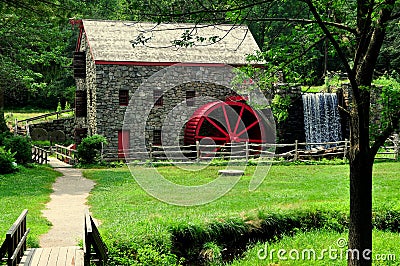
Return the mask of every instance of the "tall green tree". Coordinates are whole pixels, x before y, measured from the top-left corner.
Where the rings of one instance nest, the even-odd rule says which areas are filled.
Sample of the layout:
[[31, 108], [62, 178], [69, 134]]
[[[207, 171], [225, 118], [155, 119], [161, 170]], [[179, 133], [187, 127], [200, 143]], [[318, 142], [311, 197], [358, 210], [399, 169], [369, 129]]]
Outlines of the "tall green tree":
[[[0, 1], [0, 116], [0, 122], [4, 131], [4, 103], [5, 95], [11, 95], [18, 90], [30, 96], [30, 98], [39, 98], [41, 107], [52, 98], [59, 97], [72, 98], [73, 82], [69, 69], [65, 67], [70, 64], [68, 49], [72, 32], [68, 28], [66, 15], [63, 11], [65, 7], [58, 1], [37, 1], [20, 0], [16, 1]], [[58, 104], [56, 99], [53, 104]]]
[[[321, 42], [332, 47], [328, 50], [337, 57], [343, 70], [347, 73], [351, 86], [352, 103], [349, 111], [350, 125], [350, 150], [349, 154], [350, 172], [350, 207], [349, 248], [360, 251], [360, 257], [349, 256], [348, 265], [372, 265], [372, 171], [375, 156], [379, 148], [392, 133], [399, 128], [400, 108], [392, 108], [387, 118], [379, 133], [372, 142], [370, 138], [370, 115], [371, 93], [374, 89], [372, 83], [380, 59], [385, 60], [380, 56], [385, 43], [386, 49], [392, 49], [394, 37], [399, 28], [398, 19], [400, 15], [400, 0], [356, 0], [344, 1], [280, 0], [238, 1], [230, 1], [224, 6], [213, 3], [219, 8], [209, 9], [213, 5], [209, 2], [197, 9], [193, 9], [185, 13], [177, 12], [172, 9], [156, 14], [143, 10], [145, 15], [161, 20], [170, 12], [169, 16], [196, 16], [200, 18], [210, 13], [218, 19], [214, 22], [219, 23], [222, 14], [233, 23], [239, 24], [251, 19], [252, 23], [262, 25], [260, 30], [268, 30], [276, 33], [277, 38], [288, 41], [286, 46], [284, 40], [277, 46], [271, 46], [265, 45], [265, 49], [259, 57], [267, 60], [269, 69], [276, 70], [284, 67], [294, 62], [301, 64], [308, 60], [315, 60], [321, 57], [317, 49]], [[286, 16], [282, 16], [283, 12], [274, 12], [291, 5], [297, 8], [297, 13], [288, 11]], [[267, 29], [266, 22], [272, 24], [278, 21], [284, 23], [284, 28], [273, 28]], [[296, 75], [307, 76], [306, 69], [298, 68]], [[387, 38], [387, 31], [393, 34]], [[390, 106], [400, 106], [396, 103]], [[280, 34], [284, 32], [286, 36]]]

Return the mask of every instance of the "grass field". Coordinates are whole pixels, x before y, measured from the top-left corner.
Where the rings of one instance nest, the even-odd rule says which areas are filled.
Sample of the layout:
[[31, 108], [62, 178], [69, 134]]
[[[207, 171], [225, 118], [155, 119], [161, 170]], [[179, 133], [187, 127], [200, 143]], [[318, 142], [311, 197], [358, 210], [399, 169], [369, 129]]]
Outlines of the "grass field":
[[[339, 233], [323, 230], [314, 230], [309, 232], [299, 232], [292, 236], [285, 236], [278, 241], [270, 243], [259, 243], [252, 247], [245, 253], [244, 257], [234, 261], [229, 265], [236, 266], [279, 265], [297, 265], [301, 266], [316, 265], [347, 265], [346, 256], [347, 246], [345, 246], [348, 232]], [[400, 265], [400, 247], [398, 244], [400, 241], [400, 236], [398, 233], [375, 231], [373, 233], [374, 244], [373, 242], [374, 261], [373, 265]], [[278, 255], [278, 250], [284, 250], [285, 254], [282, 253]]]
[[[248, 190], [248, 185], [255, 167], [247, 167], [245, 174], [234, 188], [224, 196], [208, 204], [192, 207], [183, 207], [166, 204], [146, 194], [137, 184], [127, 168], [94, 170], [86, 170], [83, 174], [97, 183], [89, 199], [89, 203], [94, 216], [102, 222], [101, 231], [110, 242], [115, 241], [128, 246], [134, 250], [141, 246], [149, 244], [155, 246], [161, 250], [173, 249], [173, 232], [186, 232], [200, 228], [205, 228], [210, 224], [217, 223], [221, 224], [236, 220], [240, 220], [247, 224], [254, 224], [259, 223], [261, 219], [271, 213], [287, 213], [295, 211], [318, 211], [348, 213], [349, 197], [348, 165], [295, 165], [290, 166], [272, 166], [270, 171], [265, 180], [257, 190], [252, 192]], [[400, 163], [385, 163], [377, 163], [374, 167], [374, 210], [400, 210], [399, 194], [400, 186]], [[176, 183], [193, 185], [209, 182], [217, 177], [217, 171], [224, 167], [210, 167], [196, 172], [184, 171], [176, 167], [169, 166], [157, 168], [160, 173], [168, 179]], [[145, 167], [135, 171], [148, 171]], [[332, 238], [338, 238], [333, 232], [327, 232], [333, 234]], [[187, 197], [195, 197], [194, 194]]]
[[34, 247], [38, 246], [38, 236], [48, 231], [50, 227], [47, 220], [42, 217], [41, 210], [45, 208], [45, 203], [50, 199], [51, 187], [59, 173], [54, 171], [50, 167], [44, 166], [34, 166], [31, 168], [27, 168], [21, 167], [20, 171], [16, 173], [4, 175], [0, 175], [0, 198], [1, 204], [0, 227], [0, 243], [4, 240], [6, 232], [24, 209], [28, 209], [27, 223], [31, 230], [28, 236], [28, 245]]
[[[150, 196], [139, 187], [127, 168], [85, 170], [83, 174], [97, 182], [89, 200], [94, 217], [102, 222], [100, 230], [111, 251], [113, 265], [172, 265], [180, 263], [175, 254], [194, 259], [200, 256], [214, 266], [224, 263], [236, 265], [267, 265], [271, 263], [282, 265], [321, 265], [321, 261], [281, 261], [275, 256], [271, 261], [258, 258], [257, 253], [266, 245], [272, 249], [295, 249], [314, 248], [316, 252], [335, 244], [340, 237], [347, 238], [346, 225], [341, 223], [348, 212], [348, 165], [274, 165], [264, 181], [258, 189], [252, 192], [247, 189], [255, 167], [247, 167], [245, 174], [231, 191], [219, 199], [204, 205], [189, 207], [174, 206], [160, 201]], [[28, 241], [29, 246], [38, 246], [38, 236], [46, 232], [50, 226], [40, 213], [49, 198], [52, 183], [59, 174], [48, 167], [35, 165], [33, 168], [21, 168], [20, 172], [14, 174], [0, 175], [0, 193], [1, 205], [0, 228], [0, 242], [4, 239], [5, 233], [24, 208], [29, 209], [28, 226], [32, 229]], [[395, 232], [374, 231], [374, 251], [383, 254], [396, 254], [400, 261], [400, 253], [398, 227], [400, 204], [398, 193], [400, 189], [400, 162], [381, 162], [374, 165], [374, 211], [389, 210], [396, 212], [384, 216], [384, 224], [392, 223], [396, 228], [388, 228]], [[199, 171], [186, 171], [173, 166], [155, 168], [158, 172], [174, 183], [193, 185], [204, 184], [217, 178], [217, 171], [225, 167], [212, 166]], [[233, 262], [222, 262], [220, 254], [231, 247], [225, 245], [230, 241], [242, 241], [242, 234], [247, 238], [248, 229], [256, 229], [255, 234], [266, 234], [262, 230], [269, 222], [274, 231], [280, 229], [283, 234], [251, 245], [243, 249], [244, 254], [239, 253]], [[332, 261], [328, 256], [322, 265], [345, 265], [345, 261], [341, 260]], [[381, 261], [378, 265], [397, 265], [392, 261]], [[136, 172], [148, 171], [148, 168], [137, 167]], [[295, 225], [298, 221], [309, 224], [305, 226]], [[204, 243], [198, 238], [205, 238]]]
[[[15, 124], [15, 119], [18, 119], [19, 121], [34, 117], [53, 112], [55, 112], [55, 110], [29, 110], [17, 109], [15, 110], [5, 110], [5, 115], [6, 121], [12, 123], [13, 127]], [[58, 117], [55, 115], [37, 120], [34, 122], [48, 121], [56, 119]], [[70, 117], [74, 114], [72, 113], [64, 113], [60, 115], [59, 114], [59, 118], [63, 118]]]

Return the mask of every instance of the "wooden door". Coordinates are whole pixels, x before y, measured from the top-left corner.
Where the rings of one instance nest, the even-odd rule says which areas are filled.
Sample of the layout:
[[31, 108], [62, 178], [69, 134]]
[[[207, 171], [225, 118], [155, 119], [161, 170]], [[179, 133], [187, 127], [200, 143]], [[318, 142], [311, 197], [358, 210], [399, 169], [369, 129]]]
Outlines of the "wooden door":
[[128, 153], [128, 151], [130, 147], [130, 131], [128, 130], [119, 130], [118, 133], [118, 158], [125, 158], [125, 153]]

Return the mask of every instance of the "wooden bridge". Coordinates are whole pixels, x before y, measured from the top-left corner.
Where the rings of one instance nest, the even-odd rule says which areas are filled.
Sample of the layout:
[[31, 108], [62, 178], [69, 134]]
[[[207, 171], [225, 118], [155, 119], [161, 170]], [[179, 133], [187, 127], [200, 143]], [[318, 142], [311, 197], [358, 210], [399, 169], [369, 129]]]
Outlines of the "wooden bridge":
[[24, 255], [18, 265], [44, 266], [84, 266], [84, 253], [82, 248], [75, 246], [69, 247], [61, 247], [41, 248], [37, 248], [27, 249]]
[[107, 265], [108, 257], [108, 249], [102, 240], [101, 236], [88, 211], [85, 212], [84, 219], [83, 248], [77, 246], [65, 247], [35, 248], [27, 249], [26, 244], [27, 236], [30, 231], [26, 226], [26, 217], [29, 210], [24, 210], [15, 222], [6, 233], [6, 238], [0, 248], [0, 265], [2, 261], [7, 263], [6, 266], [90, 266], [92, 261], [98, 265]]

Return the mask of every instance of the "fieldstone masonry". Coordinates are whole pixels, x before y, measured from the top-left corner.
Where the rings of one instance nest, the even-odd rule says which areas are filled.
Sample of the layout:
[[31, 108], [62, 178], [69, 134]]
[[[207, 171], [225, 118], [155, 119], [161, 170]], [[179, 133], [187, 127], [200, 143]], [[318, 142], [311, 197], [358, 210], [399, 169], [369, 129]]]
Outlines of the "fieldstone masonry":
[[39, 123], [31, 124], [30, 123], [29, 128], [30, 132], [37, 128], [41, 128], [45, 130], [49, 133], [53, 132], [58, 130], [64, 132], [65, 136], [65, 138], [69, 140], [74, 140], [75, 118], [73, 117], [69, 118], [65, 118], [49, 121]]
[[[116, 159], [116, 154], [119, 147], [122, 130], [129, 130], [129, 144], [132, 149], [138, 146], [148, 147], [152, 143], [155, 130], [162, 130], [163, 145], [181, 145], [183, 141], [183, 132], [186, 122], [197, 108], [211, 101], [223, 101], [229, 96], [238, 95], [232, 88], [233, 71], [228, 73], [222, 63], [243, 65], [245, 54], [254, 52], [258, 48], [250, 33], [245, 35], [246, 44], [241, 40], [238, 47], [237, 37], [229, 36], [223, 39], [226, 43], [210, 47], [176, 48], [164, 50], [160, 49], [153, 50], [139, 45], [133, 49], [130, 41], [135, 36], [114, 35], [118, 32], [129, 32], [134, 29], [133, 24], [114, 21], [94, 21], [87, 20], [79, 22], [81, 26], [78, 51], [86, 53], [86, 78], [76, 77], [77, 90], [86, 92], [86, 117], [76, 117], [75, 122], [76, 131], [82, 132], [87, 128], [88, 135], [99, 134], [105, 136], [109, 143], [105, 150], [111, 151], [107, 156]], [[279, 140], [292, 142], [296, 139], [300, 140], [304, 138], [302, 107], [300, 91], [280, 92], [289, 93], [291, 98], [299, 98], [289, 111], [290, 119], [278, 128]], [[166, 67], [179, 59], [170, 56], [180, 49], [179, 56], [185, 56], [188, 62], [198, 62], [197, 55], [206, 63]], [[132, 102], [127, 106], [120, 103], [120, 91], [128, 91], [128, 95]], [[156, 35], [154, 40], [170, 45], [172, 37], [166, 38]], [[156, 92], [163, 94], [162, 105], [154, 105]], [[188, 90], [193, 97], [192, 104], [187, 104], [186, 99]], [[138, 52], [146, 48], [148, 52], [148, 61], [144, 61], [143, 53]], [[211, 49], [221, 49], [214, 54], [210, 54]], [[240, 52], [236, 49], [246, 49], [246, 52]], [[128, 113], [124, 125], [124, 115]], [[171, 34], [170, 30], [162, 34]]]

